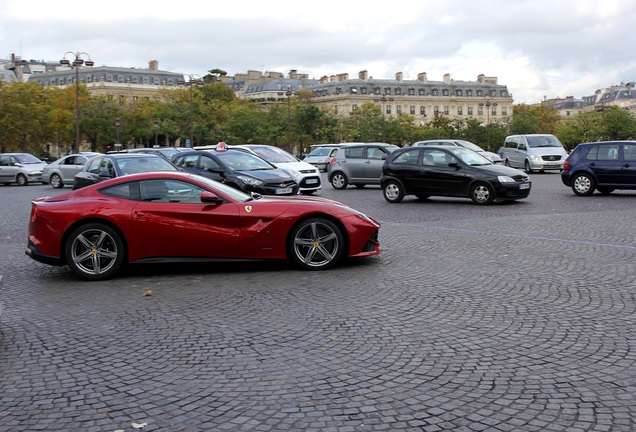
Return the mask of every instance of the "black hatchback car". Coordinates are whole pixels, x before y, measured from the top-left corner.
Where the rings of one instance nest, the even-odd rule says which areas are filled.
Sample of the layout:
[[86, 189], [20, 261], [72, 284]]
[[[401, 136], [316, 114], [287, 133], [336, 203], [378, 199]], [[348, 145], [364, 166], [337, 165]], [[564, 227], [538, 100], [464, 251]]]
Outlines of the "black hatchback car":
[[580, 143], [570, 154], [565, 161], [561, 177], [563, 184], [570, 187], [576, 195], [583, 196], [591, 195], [596, 189], [602, 194], [608, 194], [617, 189], [636, 189], [636, 141], [608, 141], [604, 142]]
[[289, 171], [278, 168], [257, 156], [237, 150], [226, 150], [222, 151], [208, 150], [199, 151], [181, 152], [173, 157], [172, 162], [179, 168], [185, 171], [195, 173], [226, 184], [247, 193], [253, 192], [265, 195], [298, 195], [299, 186]]
[[511, 201], [528, 198], [531, 187], [531, 183], [527, 174], [519, 170], [493, 163], [478, 153], [463, 147], [435, 146], [401, 148], [392, 152], [384, 163], [381, 184], [384, 196], [388, 202], [395, 203], [401, 202], [405, 195], [414, 195], [422, 201], [432, 196], [459, 197], [470, 198], [475, 204], [484, 205], [497, 201]]
[[114, 153], [94, 157], [87, 161], [81, 171], [75, 174], [73, 181], [73, 189], [78, 189], [82, 187], [103, 181], [109, 179], [135, 173], [157, 171], [179, 171], [174, 165], [162, 157], [157, 155], [138, 153]]

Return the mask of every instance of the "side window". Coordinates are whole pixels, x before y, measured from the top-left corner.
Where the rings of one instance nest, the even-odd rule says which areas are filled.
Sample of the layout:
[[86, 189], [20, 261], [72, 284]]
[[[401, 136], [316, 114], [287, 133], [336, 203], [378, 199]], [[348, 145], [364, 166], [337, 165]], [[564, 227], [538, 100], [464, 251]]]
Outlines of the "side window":
[[140, 182], [140, 196], [142, 201], [159, 202], [168, 202], [169, 189], [164, 180], [160, 179], [154, 180], [148, 180]]
[[618, 161], [618, 144], [613, 144], [611, 145], [605, 145], [599, 146], [597, 160], [604, 161]]
[[219, 171], [220, 169], [218, 163], [211, 158], [206, 156], [202, 156], [201, 155], [199, 168], [203, 170], [212, 170]]
[[521, 150], [526, 151], [528, 147], [528, 146], [524, 137], [519, 137], [518, 140], [518, 149]]
[[198, 156], [199, 155], [187, 155], [176, 160], [175, 163], [177, 166], [189, 168], [195, 168], [197, 164]]
[[189, 182], [174, 180], [166, 180], [165, 183], [168, 189], [168, 201], [172, 203], [201, 203], [200, 195], [205, 190]]
[[599, 146], [597, 145], [591, 147], [586, 156], [586, 159], [589, 160], [597, 160], [598, 154], [598, 150]]
[[9, 166], [10, 164], [10, 157], [6, 156], [0, 156], [0, 166]]
[[132, 182], [130, 183], [120, 184], [100, 190], [100, 193], [109, 196], [117, 198], [139, 201], [139, 182]]
[[113, 176], [115, 175], [113, 165], [111, 160], [106, 158], [103, 158], [101, 164], [99, 168], [99, 172], [106, 171], [110, 174], [109, 175]]
[[517, 145], [514, 139], [515, 138], [510, 138], [506, 139], [504, 146], [506, 148], [516, 149]]
[[624, 154], [624, 161], [628, 161], [632, 162], [636, 161], [636, 144], [624, 144], [624, 150], [623, 148]]
[[365, 148], [363, 147], [357, 147], [355, 148], [349, 148], [345, 149], [345, 158], [350, 159], [362, 159], [365, 153]]
[[375, 147], [370, 147], [368, 148], [367, 149], [367, 157], [368, 159], [372, 159], [381, 160], [384, 156], [385, 158], [386, 154], [381, 148]]
[[400, 154], [393, 160], [393, 164], [400, 165], [417, 165], [419, 160], [420, 150], [416, 150], [406, 151]]

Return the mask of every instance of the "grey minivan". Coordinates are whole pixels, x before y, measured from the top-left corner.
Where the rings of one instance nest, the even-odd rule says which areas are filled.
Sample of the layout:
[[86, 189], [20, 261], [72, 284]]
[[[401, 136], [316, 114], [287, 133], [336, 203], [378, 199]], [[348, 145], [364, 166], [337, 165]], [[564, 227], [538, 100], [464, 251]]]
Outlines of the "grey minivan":
[[22, 186], [28, 185], [31, 182], [39, 182], [46, 184], [43, 180], [42, 172], [47, 163], [41, 160], [29, 153], [2, 153], [0, 156], [0, 183], [7, 185], [11, 183], [16, 183]]
[[565, 149], [558, 139], [554, 135], [546, 134], [528, 134], [524, 135], [513, 135], [506, 137], [502, 151], [503, 164], [511, 167], [524, 169], [527, 173], [531, 173], [535, 171], [542, 172], [545, 170], [557, 170], [562, 171], [564, 162], [568, 155]]

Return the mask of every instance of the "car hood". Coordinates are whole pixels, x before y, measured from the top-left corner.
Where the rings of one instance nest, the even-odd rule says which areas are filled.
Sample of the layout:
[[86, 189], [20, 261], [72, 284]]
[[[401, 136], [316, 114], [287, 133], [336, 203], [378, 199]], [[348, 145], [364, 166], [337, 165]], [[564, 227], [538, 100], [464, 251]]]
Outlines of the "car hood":
[[501, 162], [501, 157], [497, 154], [492, 152], [486, 151], [484, 151], [479, 153], [491, 161], [495, 162], [493, 161]]
[[494, 165], [474, 166], [470, 168], [475, 168], [480, 170], [482, 172], [490, 174], [494, 176], [507, 176], [511, 177], [520, 176], [527, 176], [527, 174], [523, 171], [513, 168], [498, 164]]
[[530, 149], [532, 154], [541, 155], [539, 156], [546, 155], [553, 155], [558, 154], [565, 155], [567, 154], [564, 148], [556, 147], [533, 147]]
[[312, 172], [317, 170], [316, 167], [306, 162], [300, 161], [296, 162], [272, 163], [279, 168], [292, 170], [300, 172], [303, 171], [311, 170]]
[[276, 182], [283, 182], [294, 181], [293, 176], [285, 170], [281, 169], [273, 169], [271, 170], [250, 170], [234, 171], [233, 174], [238, 175], [244, 174], [258, 179], [262, 181], [267, 183]]

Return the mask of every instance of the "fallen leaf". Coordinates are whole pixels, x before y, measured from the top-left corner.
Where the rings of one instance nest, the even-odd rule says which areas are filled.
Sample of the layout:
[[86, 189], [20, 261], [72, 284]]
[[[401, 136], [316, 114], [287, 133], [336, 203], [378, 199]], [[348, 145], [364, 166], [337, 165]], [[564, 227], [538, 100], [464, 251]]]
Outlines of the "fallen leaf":
[[149, 424], [145, 423], [132, 423], [131, 425], [132, 427], [137, 429], [141, 429], [147, 426]]
[[152, 290], [148, 290], [142, 295], [145, 296], [151, 296], [153, 295], [153, 291]]

